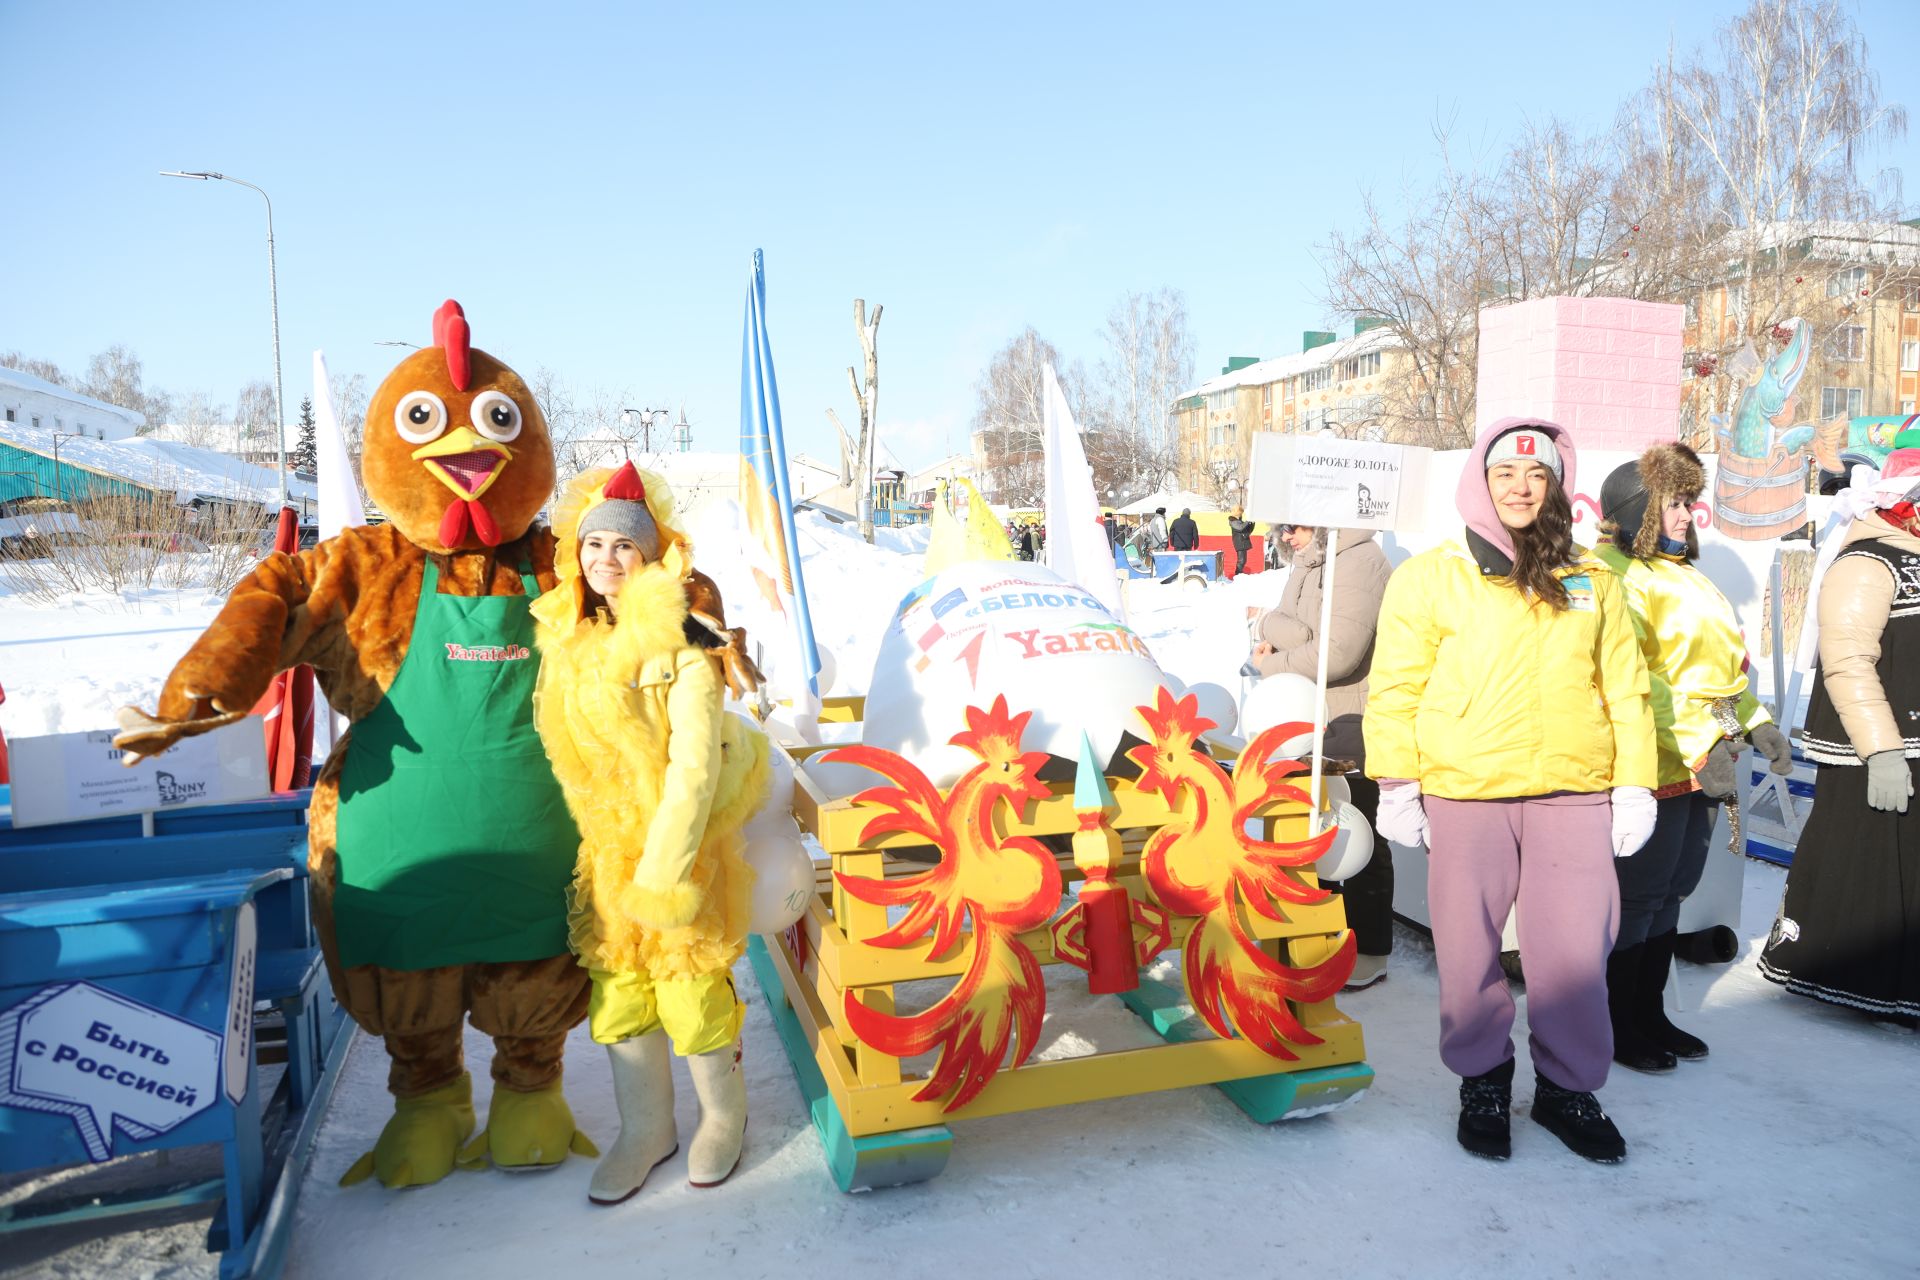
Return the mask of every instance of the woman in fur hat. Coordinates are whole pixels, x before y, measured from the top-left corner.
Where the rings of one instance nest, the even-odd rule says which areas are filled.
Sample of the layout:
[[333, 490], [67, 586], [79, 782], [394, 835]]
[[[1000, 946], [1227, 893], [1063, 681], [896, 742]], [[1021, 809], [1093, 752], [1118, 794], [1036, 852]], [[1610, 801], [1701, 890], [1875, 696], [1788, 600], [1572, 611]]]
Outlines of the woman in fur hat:
[[684, 586], [693, 566], [663, 479], [627, 464], [617, 471], [590, 470], [571, 481], [555, 512], [557, 586], [534, 605], [542, 662], [535, 720], [582, 837], [570, 901], [570, 942], [591, 977], [590, 1031], [609, 1050], [622, 1131], [592, 1175], [590, 1200], [616, 1204], [637, 1192], [651, 1169], [677, 1151], [669, 1043], [687, 1062], [702, 1113], [688, 1156], [688, 1179], [697, 1187], [724, 1182], [739, 1162], [746, 1115], [738, 1047], [743, 1011], [729, 975], [746, 942], [752, 873], [741, 858], [741, 829], [761, 803], [769, 777], [767, 740], [747, 721], [723, 711], [723, 677], [714, 634], [689, 612]]
[[1681, 901], [1697, 886], [1705, 866], [1717, 803], [1736, 795], [1736, 756], [1750, 740], [1778, 773], [1791, 772], [1790, 745], [1751, 691], [1744, 638], [1733, 608], [1712, 582], [1693, 565], [1699, 554], [1691, 507], [1705, 488], [1705, 468], [1690, 447], [1677, 443], [1657, 445], [1610, 473], [1601, 489], [1604, 540], [1595, 553], [1622, 581], [1651, 682], [1658, 755], [1654, 834], [1634, 856], [1616, 860], [1621, 906], [1619, 933], [1606, 972], [1616, 1063], [1645, 1072], [1671, 1071], [1679, 1058], [1700, 1059], [1709, 1052], [1706, 1043], [1671, 1024], [1664, 1011], [1664, 993], [1675, 948]]

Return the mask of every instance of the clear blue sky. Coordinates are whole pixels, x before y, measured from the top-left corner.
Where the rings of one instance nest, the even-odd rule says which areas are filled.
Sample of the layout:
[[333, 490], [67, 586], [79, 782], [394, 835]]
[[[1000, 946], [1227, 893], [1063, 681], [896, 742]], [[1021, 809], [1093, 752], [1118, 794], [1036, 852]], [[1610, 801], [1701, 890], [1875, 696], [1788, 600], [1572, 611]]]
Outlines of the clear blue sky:
[[[1617, 0], [1576, 11], [1537, 2], [1173, 5], [774, 5], [121, 3], [0, 0], [6, 182], [0, 197], [0, 343], [81, 371], [90, 353], [120, 341], [141, 355], [150, 386], [205, 390], [230, 405], [243, 381], [270, 374], [262, 205], [244, 188], [156, 177], [160, 168], [215, 169], [257, 182], [274, 197], [289, 412], [308, 387], [312, 350], [377, 384], [398, 354], [376, 340], [428, 341], [431, 310], [448, 295], [466, 305], [476, 343], [524, 370], [549, 366], [578, 390], [630, 388], [634, 405], [686, 403], [700, 448], [732, 449], [737, 429], [740, 326], [751, 250], [766, 249], [772, 336], [791, 448], [832, 455], [824, 407], [854, 417], [843, 368], [857, 357], [850, 299], [881, 303], [882, 434], [909, 464], [964, 447], [976, 378], [994, 350], [1027, 323], [1091, 366], [1102, 316], [1121, 293], [1169, 285], [1186, 291], [1202, 377], [1232, 354], [1281, 355], [1320, 322], [1313, 243], [1354, 219], [1362, 187], [1390, 195], [1431, 172], [1435, 114], [1452, 115], [1458, 140], [1493, 151], [1527, 113], [1604, 124], [1672, 41], [1691, 47], [1743, 4]], [[1917, 0], [1863, 0], [1856, 11], [1888, 99], [1904, 100], [1920, 38]], [[1879, 161], [1915, 174], [1920, 144], [1912, 134]]]

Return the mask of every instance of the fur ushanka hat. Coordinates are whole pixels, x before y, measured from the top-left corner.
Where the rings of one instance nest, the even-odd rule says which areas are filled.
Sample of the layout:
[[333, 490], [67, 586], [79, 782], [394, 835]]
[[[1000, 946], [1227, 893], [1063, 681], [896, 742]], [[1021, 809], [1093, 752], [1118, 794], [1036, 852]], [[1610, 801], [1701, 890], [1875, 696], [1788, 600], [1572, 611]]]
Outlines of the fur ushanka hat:
[[[1651, 446], [1636, 462], [1620, 465], [1606, 478], [1601, 491], [1601, 529], [1619, 549], [1639, 559], [1651, 559], [1658, 553], [1661, 535], [1661, 513], [1670, 498], [1678, 498], [1691, 505], [1704, 490], [1706, 478], [1704, 465], [1693, 450], [1680, 442]], [[1685, 536], [1687, 561], [1698, 559], [1699, 547], [1695, 524], [1689, 519]]]

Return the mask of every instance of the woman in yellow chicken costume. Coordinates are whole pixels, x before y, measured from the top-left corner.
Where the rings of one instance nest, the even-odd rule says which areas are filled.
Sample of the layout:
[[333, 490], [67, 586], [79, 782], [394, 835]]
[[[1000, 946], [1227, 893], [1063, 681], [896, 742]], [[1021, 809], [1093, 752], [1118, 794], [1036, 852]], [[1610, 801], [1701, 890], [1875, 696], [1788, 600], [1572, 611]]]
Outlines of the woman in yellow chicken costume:
[[631, 465], [587, 471], [569, 483], [555, 513], [557, 586], [533, 605], [542, 664], [535, 699], [535, 720], [582, 837], [569, 905], [570, 944], [591, 975], [590, 1030], [609, 1050], [621, 1123], [620, 1136], [597, 1167], [589, 1191], [594, 1203], [619, 1203], [639, 1190], [650, 1170], [677, 1151], [669, 1045], [686, 1060], [702, 1112], [688, 1155], [689, 1180], [698, 1187], [722, 1183], [739, 1163], [746, 1114], [738, 1041], [744, 1010], [730, 979], [748, 932], [752, 872], [741, 857], [741, 829], [761, 804], [769, 778], [767, 739], [749, 721], [723, 711], [724, 678], [717, 649], [724, 640], [688, 611], [686, 588], [693, 564], [664, 480]]

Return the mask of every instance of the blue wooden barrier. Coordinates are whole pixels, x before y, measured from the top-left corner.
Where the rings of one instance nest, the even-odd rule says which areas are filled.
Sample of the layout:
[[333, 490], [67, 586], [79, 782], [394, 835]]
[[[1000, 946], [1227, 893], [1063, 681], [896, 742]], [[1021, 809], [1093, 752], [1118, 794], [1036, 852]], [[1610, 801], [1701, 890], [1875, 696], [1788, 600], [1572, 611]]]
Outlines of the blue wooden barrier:
[[[156, 814], [148, 836], [138, 815], [19, 830], [0, 812], [0, 1172], [46, 1169], [162, 1149], [219, 1143], [223, 1176], [199, 1184], [74, 1201], [31, 1202], [0, 1212], [0, 1233], [183, 1204], [216, 1202], [208, 1247], [222, 1253], [221, 1276], [276, 1275], [282, 1263], [301, 1169], [350, 1040], [349, 1025], [332, 997], [308, 909], [305, 823], [308, 792], [258, 802]], [[264, 1091], [262, 1065], [286, 1064], [274, 1089]]]

